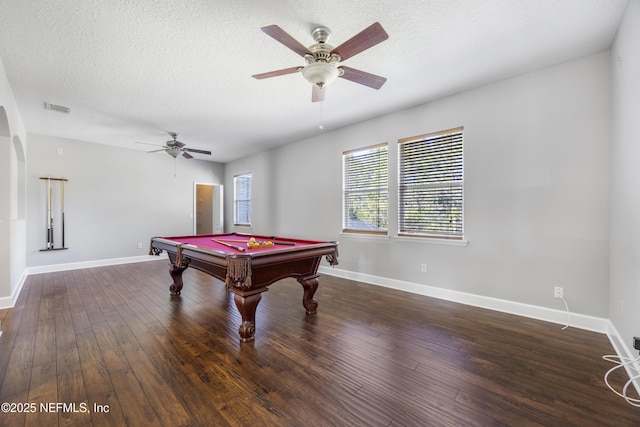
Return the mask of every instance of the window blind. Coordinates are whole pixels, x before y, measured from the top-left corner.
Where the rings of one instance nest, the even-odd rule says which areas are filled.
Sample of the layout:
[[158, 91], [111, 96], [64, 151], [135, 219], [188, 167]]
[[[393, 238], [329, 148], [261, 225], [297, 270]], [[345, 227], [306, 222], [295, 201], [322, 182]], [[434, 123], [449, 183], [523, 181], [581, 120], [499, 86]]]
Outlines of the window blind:
[[248, 174], [238, 175], [234, 177], [234, 225], [251, 225], [251, 173]]
[[463, 233], [463, 127], [399, 140], [399, 235], [422, 236], [430, 236], [443, 238], [462, 239]]
[[343, 231], [377, 234], [386, 234], [388, 227], [388, 148], [386, 143], [343, 152]]

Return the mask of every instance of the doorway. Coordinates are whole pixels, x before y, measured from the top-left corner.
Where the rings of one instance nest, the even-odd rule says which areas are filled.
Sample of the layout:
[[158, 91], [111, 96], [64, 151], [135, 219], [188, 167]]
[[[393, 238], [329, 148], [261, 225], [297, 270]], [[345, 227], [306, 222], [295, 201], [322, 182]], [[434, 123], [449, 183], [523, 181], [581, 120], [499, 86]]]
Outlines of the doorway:
[[194, 234], [213, 234], [222, 233], [224, 229], [223, 218], [223, 186], [218, 184], [202, 183], [194, 183]]

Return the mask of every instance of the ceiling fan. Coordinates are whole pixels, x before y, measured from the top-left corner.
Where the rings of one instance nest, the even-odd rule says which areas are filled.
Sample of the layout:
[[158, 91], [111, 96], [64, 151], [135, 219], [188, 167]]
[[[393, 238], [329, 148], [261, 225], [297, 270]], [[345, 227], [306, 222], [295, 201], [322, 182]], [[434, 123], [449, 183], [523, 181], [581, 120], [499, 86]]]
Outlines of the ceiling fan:
[[262, 31], [306, 59], [307, 65], [287, 68], [269, 72], [253, 75], [256, 80], [301, 72], [304, 78], [312, 84], [312, 102], [325, 101], [325, 86], [330, 83], [338, 77], [376, 89], [380, 88], [386, 82], [386, 78], [337, 64], [389, 38], [380, 23], [376, 22], [337, 47], [325, 44], [331, 33], [327, 27], [318, 27], [311, 32], [316, 43], [307, 48], [278, 26], [272, 25], [261, 28]]
[[208, 155], [212, 155], [210, 151], [187, 148], [184, 143], [176, 140], [179, 134], [172, 132], [168, 132], [173, 139], [166, 142], [164, 146], [139, 142], [136, 142], [140, 144], [151, 145], [162, 147], [161, 149], [150, 151], [147, 153], [152, 153], [162, 151], [164, 151], [174, 158], [177, 158], [180, 154], [184, 157], [188, 159], [194, 158], [188, 153], [196, 153]]

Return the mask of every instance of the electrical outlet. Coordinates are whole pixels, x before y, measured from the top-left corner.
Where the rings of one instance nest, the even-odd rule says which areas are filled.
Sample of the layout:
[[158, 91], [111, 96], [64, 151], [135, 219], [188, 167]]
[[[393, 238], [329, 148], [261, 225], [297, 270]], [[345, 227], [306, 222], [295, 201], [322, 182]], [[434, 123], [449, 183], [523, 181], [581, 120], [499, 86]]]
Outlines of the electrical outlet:
[[639, 350], [640, 350], [640, 337], [634, 337], [633, 339], [633, 343], [634, 349]]
[[138, 243], [137, 246], [138, 249], [142, 249], [143, 248], [143, 244], [142, 243]]
[[563, 298], [563, 288], [561, 287], [555, 287], [554, 290], [554, 298]]
[[421, 264], [421, 272], [426, 272], [427, 270], [427, 265], [425, 264]]

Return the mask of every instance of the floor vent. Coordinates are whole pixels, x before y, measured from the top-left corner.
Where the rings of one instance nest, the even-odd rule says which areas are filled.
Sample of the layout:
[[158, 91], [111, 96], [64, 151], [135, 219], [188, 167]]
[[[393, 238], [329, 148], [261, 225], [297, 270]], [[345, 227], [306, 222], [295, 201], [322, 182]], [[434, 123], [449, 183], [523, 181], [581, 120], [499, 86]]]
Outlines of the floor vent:
[[43, 107], [47, 110], [53, 111], [65, 114], [70, 114], [70, 108], [68, 107], [63, 106], [49, 103], [45, 102]]

